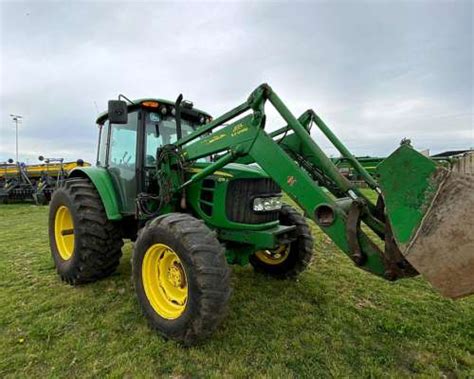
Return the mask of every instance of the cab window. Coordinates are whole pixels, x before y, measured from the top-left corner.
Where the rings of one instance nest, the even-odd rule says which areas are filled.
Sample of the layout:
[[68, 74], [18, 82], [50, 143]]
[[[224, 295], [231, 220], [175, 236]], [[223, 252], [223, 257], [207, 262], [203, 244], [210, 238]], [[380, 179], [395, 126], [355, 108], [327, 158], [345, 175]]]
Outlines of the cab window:
[[107, 144], [108, 136], [109, 124], [107, 120], [107, 123], [103, 125], [100, 126], [99, 140], [99, 144], [97, 160], [97, 165], [100, 166], [104, 167], [106, 164], [106, 156]]
[[[163, 145], [176, 143], [177, 139], [176, 124], [174, 117], [170, 116], [164, 116], [159, 113], [153, 112], [146, 113], [145, 126], [146, 139], [145, 146], [145, 166], [154, 166], [155, 164], [157, 149]], [[192, 133], [196, 129], [193, 123], [183, 119], [181, 121], [182, 137], [186, 136]]]
[[137, 111], [128, 113], [128, 124], [110, 124], [110, 130], [109, 143], [108, 164], [109, 172], [115, 185], [115, 187], [120, 196], [123, 213], [133, 214], [135, 211], [135, 201], [137, 193], [136, 168], [137, 134], [138, 120]]
[[133, 112], [128, 115], [128, 123], [123, 125], [119, 124], [112, 124], [110, 139], [110, 146], [108, 163], [110, 167], [114, 167], [135, 169], [136, 157], [137, 126], [137, 112]]

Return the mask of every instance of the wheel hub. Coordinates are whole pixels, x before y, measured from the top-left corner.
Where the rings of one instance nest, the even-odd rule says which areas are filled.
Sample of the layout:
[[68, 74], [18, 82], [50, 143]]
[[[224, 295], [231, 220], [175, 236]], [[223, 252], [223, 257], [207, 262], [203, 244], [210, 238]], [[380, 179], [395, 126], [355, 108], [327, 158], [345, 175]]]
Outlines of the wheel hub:
[[289, 252], [289, 245], [282, 245], [277, 248], [273, 250], [261, 250], [256, 252], [255, 254], [261, 261], [270, 265], [275, 265], [279, 264], [283, 262], [287, 259]]
[[188, 289], [186, 275], [184, 268], [179, 257], [172, 248], [164, 244], [156, 243], [148, 248], [143, 259], [142, 268], [142, 280], [146, 296], [151, 306], [157, 314], [166, 319], [175, 319], [180, 317], [186, 308], [188, 293]]
[[168, 279], [173, 286], [177, 288], [183, 288], [185, 284], [186, 284], [183, 270], [181, 264], [175, 261], [174, 261], [168, 270]]
[[57, 210], [55, 215], [54, 226], [55, 240], [57, 249], [59, 254], [63, 260], [68, 260], [72, 257], [74, 250], [74, 225], [71, 212], [67, 206], [61, 205]]

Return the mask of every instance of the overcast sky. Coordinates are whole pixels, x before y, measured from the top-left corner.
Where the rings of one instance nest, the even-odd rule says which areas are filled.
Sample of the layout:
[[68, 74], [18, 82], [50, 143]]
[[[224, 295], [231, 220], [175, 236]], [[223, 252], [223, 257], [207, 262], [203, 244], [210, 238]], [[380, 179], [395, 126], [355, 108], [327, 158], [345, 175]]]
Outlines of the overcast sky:
[[[37, 155], [94, 160], [97, 140], [96, 109], [104, 111], [108, 100], [122, 92], [131, 98], [150, 96], [174, 99], [181, 92], [197, 106], [216, 116], [243, 102], [254, 88], [264, 82], [269, 83], [297, 116], [309, 108], [314, 108], [356, 155], [386, 155], [395, 149], [403, 137], [409, 137], [418, 149], [430, 148], [433, 152], [474, 146], [473, 123], [473, 1], [397, 1], [265, 2], [173, 2], [1, 2], [0, 162], [15, 156], [15, 129], [9, 116], [12, 112], [24, 116], [20, 131], [20, 159], [35, 163]], [[267, 130], [274, 130], [283, 123], [270, 111]], [[321, 139], [320, 144], [329, 154], [337, 155], [327, 142]]]

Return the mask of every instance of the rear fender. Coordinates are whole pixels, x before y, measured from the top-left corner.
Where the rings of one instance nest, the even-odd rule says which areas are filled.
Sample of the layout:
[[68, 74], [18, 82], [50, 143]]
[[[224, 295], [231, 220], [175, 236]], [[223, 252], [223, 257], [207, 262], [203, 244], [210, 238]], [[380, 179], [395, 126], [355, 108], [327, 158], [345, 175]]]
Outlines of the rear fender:
[[121, 220], [123, 217], [120, 211], [120, 207], [119, 198], [114, 187], [111, 176], [105, 168], [97, 167], [77, 167], [71, 171], [68, 177], [70, 178], [79, 177], [87, 178], [91, 180], [98, 192], [105, 209], [108, 220]]

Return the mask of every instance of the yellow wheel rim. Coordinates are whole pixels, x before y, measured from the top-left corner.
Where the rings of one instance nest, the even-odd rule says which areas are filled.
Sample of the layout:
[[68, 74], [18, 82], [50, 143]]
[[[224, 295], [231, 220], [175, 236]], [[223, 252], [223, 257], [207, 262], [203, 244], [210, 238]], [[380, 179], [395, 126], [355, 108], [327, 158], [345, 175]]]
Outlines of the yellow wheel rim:
[[180, 259], [176, 253], [167, 245], [158, 243], [149, 247], [145, 254], [142, 265], [142, 281], [145, 293], [148, 300], [155, 312], [165, 319], [175, 319], [182, 315], [186, 307], [188, 292], [188, 287], [186, 274]]
[[289, 245], [282, 245], [274, 250], [260, 250], [255, 253], [256, 257], [264, 263], [271, 265], [276, 265], [280, 264], [286, 260], [289, 254]]
[[72, 217], [68, 207], [64, 206], [60, 206], [57, 210], [55, 216], [55, 221], [54, 228], [55, 238], [57, 249], [60, 255], [63, 260], [68, 260], [72, 257], [74, 250], [74, 226]]

